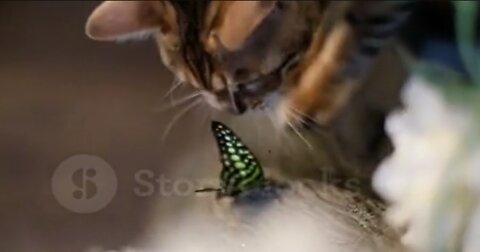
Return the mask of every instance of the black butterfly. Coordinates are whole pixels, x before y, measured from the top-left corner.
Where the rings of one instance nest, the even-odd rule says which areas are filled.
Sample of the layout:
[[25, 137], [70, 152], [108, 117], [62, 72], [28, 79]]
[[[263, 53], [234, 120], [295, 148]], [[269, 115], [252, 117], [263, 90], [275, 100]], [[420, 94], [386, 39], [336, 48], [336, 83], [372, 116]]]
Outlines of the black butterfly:
[[235, 196], [239, 194], [264, 185], [266, 181], [263, 173], [263, 169], [257, 159], [241, 140], [233, 131], [223, 124], [214, 120], [211, 124], [211, 130], [215, 137], [223, 166], [220, 176], [220, 189], [210, 188], [200, 189], [195, 192], [217, 191], [222, 196]]

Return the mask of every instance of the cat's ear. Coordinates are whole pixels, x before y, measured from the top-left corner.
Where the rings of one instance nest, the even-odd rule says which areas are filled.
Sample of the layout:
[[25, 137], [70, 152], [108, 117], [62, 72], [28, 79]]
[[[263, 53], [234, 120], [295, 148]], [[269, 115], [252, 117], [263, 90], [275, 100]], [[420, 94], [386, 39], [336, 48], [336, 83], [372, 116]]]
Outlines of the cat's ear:
[[157, 31], [163, 33], [170, 33], [176, 31], [176, 14], [172, 5], [166, 1], [105, 1], [96, 8], [90, 16], [87, 21], [85, 29], [88, 36], [93, 39], [107, 41], [130, 38], [140, 34], [152, 33]]

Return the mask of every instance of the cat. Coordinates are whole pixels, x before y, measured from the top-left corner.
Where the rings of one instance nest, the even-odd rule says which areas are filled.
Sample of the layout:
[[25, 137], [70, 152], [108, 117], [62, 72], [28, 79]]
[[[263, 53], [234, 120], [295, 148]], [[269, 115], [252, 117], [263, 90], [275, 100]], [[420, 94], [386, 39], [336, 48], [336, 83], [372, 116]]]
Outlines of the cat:
[[86, 32], [90, 38], [106, 41], [143, 37], [149, 35], [155, 37], [163, 62], [180, 81], [190, 84], [201, 91], [207, 101], [212, 107], [237, 114], [266, 107], [274, 108], [278, 123], [283, 126], [290, 125], [308, 126], [329, 124], [345, 105], [356, 88], [368, 73], [369, 67], [382, 49], [388, 45], [407, 18], [415, 1], [203, 1], [107, 1], [96, 8], [87, 21]]
[[452, 15], [443, 9], [451, 9], [450, 1], [217, 1], [170, 1], [107, 1], [98, 6], [90, 16], [86, 24], [86, 33], [91, 38], [104, 41], [125, 40], [153, 36], [158, 46], [162, 61], [182, 83], [189, 83], [201, 93], [208, 104], [217, 109], [243, 115], [248, 111], [265, 111], [279, 127], [293, 129], [297, 135], [300, 128], [319, 133], [319, 138], [330, 138], [325, 148], [341, 150], [332, 152], [340, 165], [358, 167], [368, 178], [380, 161], [394, 149], [384, 130], [385, 117], [400, 105], [399, 92], [408, 74], [406, 67], [398, 54], [393, 52], [398, 44], [396, 38], [403, 34], [403, 41], [418, 44], [418, 37], [424, 39], [429, 32], [422, 33], [414, 28], [435, 12], [438, 19], [448, 22], [452, 20]]
[[[390, 45], [395, 35], [407, 18], [413, 1], [264, 1], [106, 1], [94, 10], [86, 24], [86, 33], [90, 38], [103, 41], [120, 41], [154, 36], [164, 65], [183, 83], [189, 83], [202, 94], [206, 102], [216, 109], [244, 115], [248, 110], [265, 112], [282, 129], [321, 131], [319, 135], [328, 135], [342, 151], [338, 159], [371, 172], [381, 158], [390, 152], [392, 148], [383, 130], [383, 122], [386, 115], [399, 105], [398, 92], [406, 76], [405, 68]], [[328, 127], [314, 127], [319, 125]]]

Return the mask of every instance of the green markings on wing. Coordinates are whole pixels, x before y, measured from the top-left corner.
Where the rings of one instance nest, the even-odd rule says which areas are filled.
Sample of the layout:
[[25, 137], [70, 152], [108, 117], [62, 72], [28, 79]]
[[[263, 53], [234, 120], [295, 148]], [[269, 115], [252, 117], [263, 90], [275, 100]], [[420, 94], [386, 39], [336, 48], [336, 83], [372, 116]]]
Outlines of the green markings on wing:
[[219, 122], [213, 121], [211, 125], [212, 131], [214, 135], [220, 152], [221, 160], [223, 167], [220, 176], [222, 190], [228, 195], [232, 196], [257, 186], [264, 182], [264, 177], [262, 168], [256, 157], [253, 154], [233, 131], [223, 124]]

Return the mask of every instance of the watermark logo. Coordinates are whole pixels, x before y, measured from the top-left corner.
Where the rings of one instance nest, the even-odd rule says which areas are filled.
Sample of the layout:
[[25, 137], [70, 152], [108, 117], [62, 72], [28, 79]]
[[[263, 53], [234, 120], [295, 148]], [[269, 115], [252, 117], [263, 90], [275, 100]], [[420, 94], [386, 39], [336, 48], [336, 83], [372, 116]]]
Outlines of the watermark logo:
[[104, 160], [96, 156], [88, 155], [75, 155], [63, 161], [56, 169], [52, 177], [51, 185], [53, 194], [60, 205], [71, 211], [84, 214], [96, 212], [106, 207], [111, 201], [116, 194], [117, 186], [117, 179], [113, 168]]

